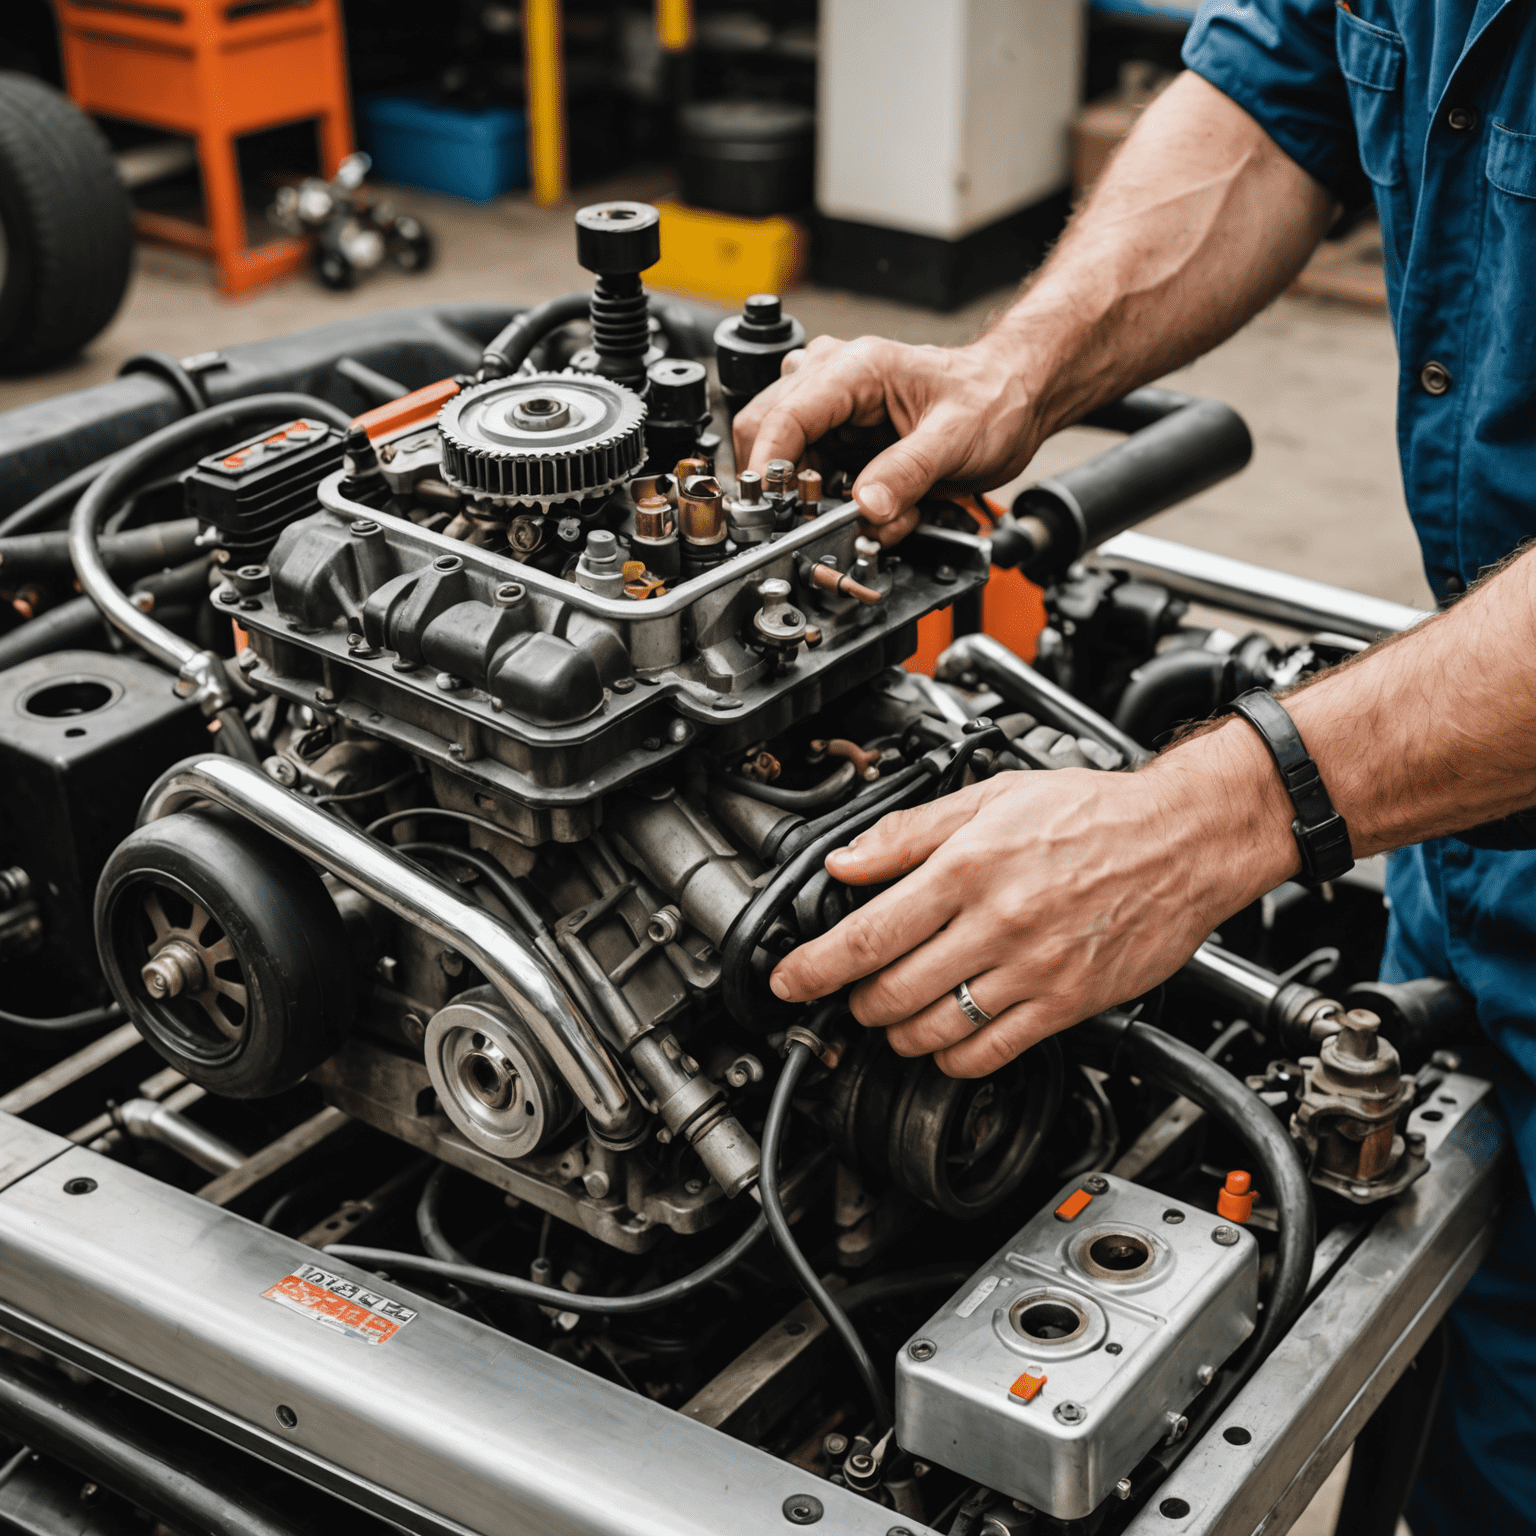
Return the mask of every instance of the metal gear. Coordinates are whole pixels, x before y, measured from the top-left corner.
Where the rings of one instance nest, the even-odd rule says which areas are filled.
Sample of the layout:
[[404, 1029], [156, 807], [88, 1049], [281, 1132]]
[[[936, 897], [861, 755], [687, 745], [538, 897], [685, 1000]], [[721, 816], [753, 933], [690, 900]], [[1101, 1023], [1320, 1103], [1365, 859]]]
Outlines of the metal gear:
[[548, 505], [599, 497], [626, 483], [643, 465], [645, 404], [632, 390], [603, 377], [567, 371], [516, 376], [474, 385], [445, 404], [437, 421], [443, 441], [443, 477], [471, 497], [505, 503]]

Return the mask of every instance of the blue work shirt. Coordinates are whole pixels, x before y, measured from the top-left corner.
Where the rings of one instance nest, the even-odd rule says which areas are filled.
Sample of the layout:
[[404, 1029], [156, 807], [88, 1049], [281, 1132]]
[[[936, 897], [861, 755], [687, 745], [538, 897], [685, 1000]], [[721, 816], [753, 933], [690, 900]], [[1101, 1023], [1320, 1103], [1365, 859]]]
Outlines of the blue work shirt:
[[[1436, 596], [1456, 593], [1536, 533], [1536, 20], [1523, 0], [1205, 0], [1186, 38], [1184, 62], [1244, 108], [1289, 155], [1348, 206], [1373, 195], [1382, 226], [1388, 296], [1400, 357], [1398, 432], [1406, 496]], [[1416, 1536], [1536, 1536], [1536, 1221], [1529, 1192], [1536, 1189], [1536, 853], [1476, 850], [1452, 837], [1398, 852], [1390, 860], [1387, 884], [1391, 920], [1382, 976], [1391, 981], [1431, 975], [1456, 980], [1471, 993], [1492, 1051], [1468, 1066], [1496, 1079], [1528, 1187], [1513, 1194], [1497, 1246], [1451, 1311], [1452, 1364], [1409, 1516]]]
[[1536, 532], [1536, 35], [1527, 4], [1512, 0], [1206, 0], [1184, 43], [1184, 61], [1253, 116], [1294, 160], [1349, 206], [1373, 194], [1381, 222], [1388, 298], [1400, 356], [1398, 431], [1406, 498], [1423, 547], [1426, 571], [1437, 598], [1458, 591]]

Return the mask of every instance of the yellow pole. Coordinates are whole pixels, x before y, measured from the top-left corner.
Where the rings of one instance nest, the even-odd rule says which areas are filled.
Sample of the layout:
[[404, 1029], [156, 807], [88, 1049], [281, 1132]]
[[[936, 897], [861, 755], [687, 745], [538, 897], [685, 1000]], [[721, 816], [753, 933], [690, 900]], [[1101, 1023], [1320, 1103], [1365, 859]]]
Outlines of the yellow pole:
[[692, 0], [656, 0], [656, 21], [658, 41], [663, 50], [670, 52], [685, 52], [694, 42], [694, 21]]
[[534, 202], [550, 208], [562, 204], [568, 191], [561, 0], [524, 0], [523, 7], [530, 168]]

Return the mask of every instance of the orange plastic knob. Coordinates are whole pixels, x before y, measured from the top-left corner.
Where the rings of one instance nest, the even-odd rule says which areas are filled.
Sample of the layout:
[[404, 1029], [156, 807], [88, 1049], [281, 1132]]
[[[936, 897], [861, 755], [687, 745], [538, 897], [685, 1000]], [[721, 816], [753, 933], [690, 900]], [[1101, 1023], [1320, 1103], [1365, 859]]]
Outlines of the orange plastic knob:
[[1217, 1213], [1224, 1219], [1241, 1224], [1247, 1223], [1251, 1216], [1254, 1198], [1250, 1173], [1242, 1170], [1233, 1170], [1228, 1173], [1225, 1183], [1217, 1198]]

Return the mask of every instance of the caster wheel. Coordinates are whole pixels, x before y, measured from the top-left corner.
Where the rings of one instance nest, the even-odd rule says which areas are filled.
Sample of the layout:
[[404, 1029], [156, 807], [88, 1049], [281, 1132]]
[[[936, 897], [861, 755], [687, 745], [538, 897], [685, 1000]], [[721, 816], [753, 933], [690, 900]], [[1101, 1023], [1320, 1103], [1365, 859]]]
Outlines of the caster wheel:
[[388, 252], [395, 263], [402, 271], [417, 273], [427, 270], [436, 258], [433, 237], [419, 221], [408, 216], [401, 216], [396, 220], [388, 240]]
[[315, 268], [317, 277], [323, 286], [335, 291], [346, 291], [356, 286], [357, 278], [356, 270], [343, 254], [334, 250], [322, 250], [317, 255]]
[[291, 849], [228, 814], [193, 811], [169, 816], [137, 829], [114, 851], [103, 872], [96, 896], [96, 935], [103, 969], [114, 996], [140, 1032], [169, 1064], [212, 1093], [237, 1099], [270, 1096], [294, 1085], [338, 1048], [354, 1016], [353, 966], [342, 918], [317, 873]]

